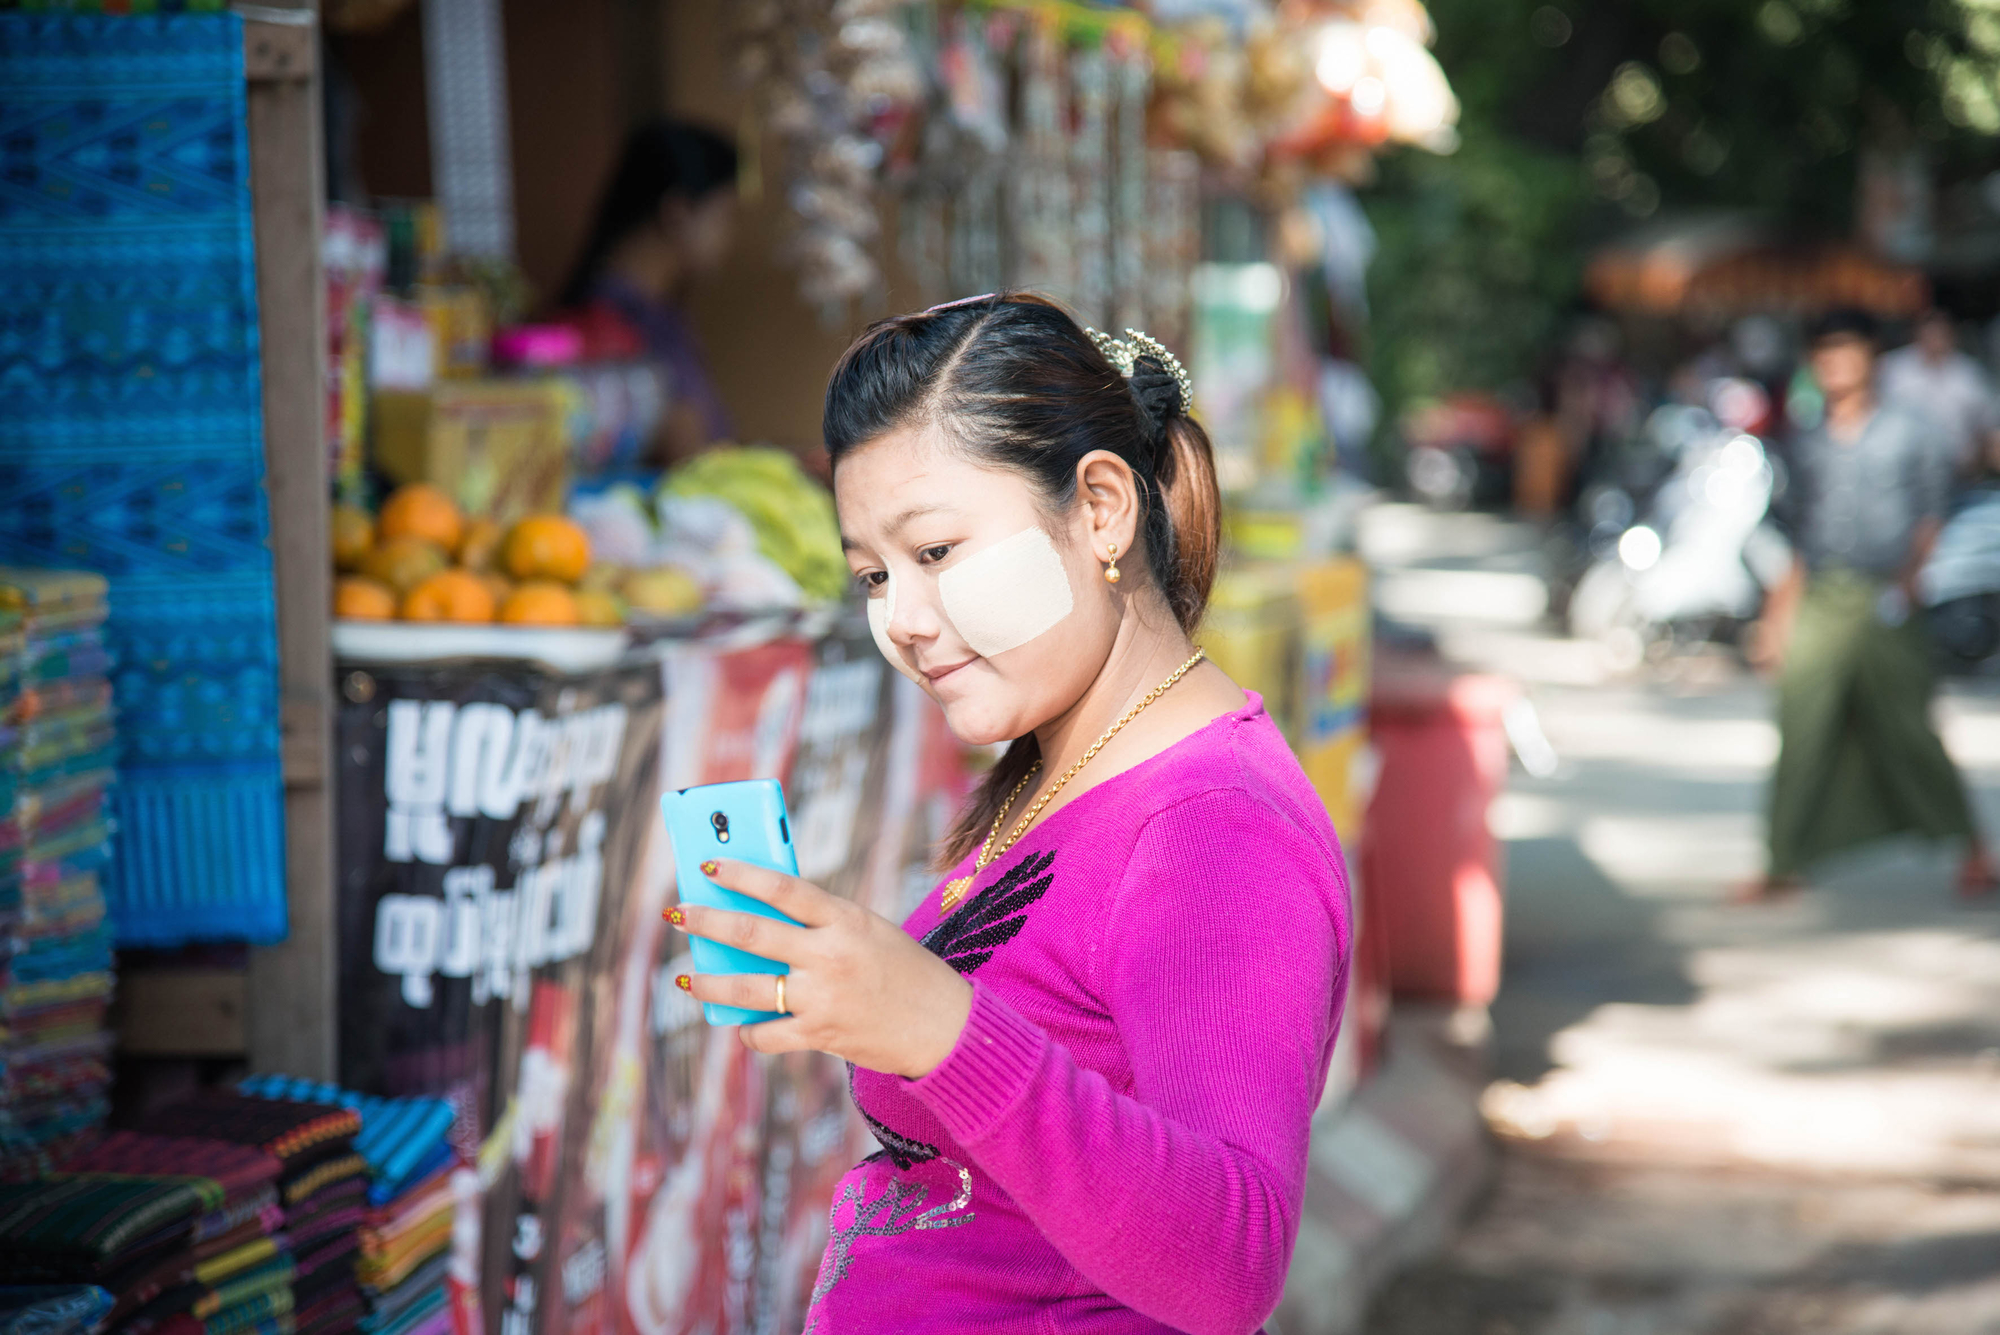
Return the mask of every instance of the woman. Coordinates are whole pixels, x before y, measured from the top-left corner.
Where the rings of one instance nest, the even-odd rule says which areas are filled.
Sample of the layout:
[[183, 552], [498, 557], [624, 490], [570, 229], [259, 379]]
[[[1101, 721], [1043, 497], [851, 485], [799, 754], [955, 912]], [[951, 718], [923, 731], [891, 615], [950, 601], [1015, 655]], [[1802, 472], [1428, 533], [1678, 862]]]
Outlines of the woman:
[[1278, 1303], [1299, 1220], [1310, 1126], [1340, 1018], [1350, 940], [1345, 876], [1327, 814], [1256, 695], [1243, 692], [1191, 645], [1216, 568], [1219, 506], [1208, 440], [1191, 418], [1178, 363], [1156, 343], [1103, 341], [1038, 297], [991, 295], [877, 323], [842, 358], [827, 389], [825, 425], [844, 543], [884, 655], [942, 706], [953, 732], [968, 743], [1012, 742], [946, 845], [957, 866], [901, 927], [799, 880], [731, 861], [705, 866], [715, 882], [774, 904], [802, 926], [685, 905], [667, 915], [688, 931], [787, 962], [790, 976], [683, 976], [696, 998], [791, 1013], [740, 1033], [756, 1051], [821, 1049], [851, 1062], [851, 1091], [883, 1148], [842, 1179], [807, 1327], [814, 1331], [1254, 1331]]
[[674, 462], [734, 433], [682, 304], [695, 277], [718, 268], [730, 249], [736, 203], [737, 151], [729, 140], [704, 126], [659, 119], [632, 130], [599, 205], [589, 238], [563, 294], [562, 305], [584, 332], [588, 356], [647, 356], [659, 366], [667, 379], [670, 405], [657, 444], [655, 463]]

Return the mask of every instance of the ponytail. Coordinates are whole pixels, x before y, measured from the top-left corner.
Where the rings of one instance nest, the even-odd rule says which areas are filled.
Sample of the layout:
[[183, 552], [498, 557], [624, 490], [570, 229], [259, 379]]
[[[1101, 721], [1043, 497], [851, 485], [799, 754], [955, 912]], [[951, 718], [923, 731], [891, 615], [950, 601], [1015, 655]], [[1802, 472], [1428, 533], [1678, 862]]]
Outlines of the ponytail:
[[1181, 629], [1192, 636], [1203, 618], [1219, 564], [1221, 505], [1211, 443], [1204, 429], [1188, 415], [1177, 415], [1167, 422], [1156, 476], [1161, 502], [1155, 509], [1163, 517], [1168, 536], [1167, 569], [1154, 571]]

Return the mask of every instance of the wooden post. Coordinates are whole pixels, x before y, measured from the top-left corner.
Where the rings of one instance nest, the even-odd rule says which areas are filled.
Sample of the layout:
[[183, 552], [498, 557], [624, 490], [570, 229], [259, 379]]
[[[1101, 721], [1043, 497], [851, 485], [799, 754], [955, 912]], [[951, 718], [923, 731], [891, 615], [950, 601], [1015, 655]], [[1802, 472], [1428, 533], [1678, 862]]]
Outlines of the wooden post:
[[336, 959], [331, 747], [332, 672], [330, 642], [329, 469], [325, 438], [325, 297], [321, 258], [325, 174], [315, 8], [305, 4], [243, 6], [249, 142], [262, 357], [263, 406], [280, 658], [290, 934], [284, 943], [252, 951], [245, 1014], [251, 1068], [330, 1080], [336, 1075]]

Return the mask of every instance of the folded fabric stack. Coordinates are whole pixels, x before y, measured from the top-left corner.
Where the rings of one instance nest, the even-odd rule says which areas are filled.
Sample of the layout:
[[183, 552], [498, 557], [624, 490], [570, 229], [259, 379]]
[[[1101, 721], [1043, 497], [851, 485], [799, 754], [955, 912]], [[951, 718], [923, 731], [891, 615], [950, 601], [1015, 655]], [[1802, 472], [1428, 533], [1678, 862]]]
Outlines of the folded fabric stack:
[[207, 1208], [187, 1227], [180, 1247], [162, 1256], [151, 1270], [131, 1276], [117, 1294], [112, 1320], [120, 1335], [226, 1335], [260, 1329], [285, 1331], [293, 1305], [294, 1261], [278, 1204], [279, 1160], [257, 1148], [218, 1140], [118, 1131], [65, 1160], [49, 1181], [86, 1180], [192, 1184], [201, 1191]]
[[[76, 1175], [0, 1185], [0, 1285], [94, 1285], [110, 1294], [115, 1306], [103, 1320], [115, 1328], [169, 1291], [196, 1282], [193, 1238], [198, 1223], [224, 1203], [225, 1190], [217, 1181], [199, 1177], [144, 1177]], [[248, 1335], [255, 1322], [231, 1329]], [[270, 1325], [267, 1335], [278, 1335], [278, 1327]]]
[[360, 1118], [361, 1130], [354, 1144], [370, 1168], [369, 1207], [361, 1228], [357, 1276], [369, 1310], [359, 1326], [370, 1335], [441, 1335], [451, 1327], [447, 1285], [454, 1202], [451, 1176], [458, 1162], [448, 1137], [454, 1114], [446, 1101], [427, 1098], [380, 1099], [320, 1083], [265, 1076], [244, 1081], [238, 1088], [248, 1096], [308, 1101], [351, 1108]]
[[112, 987], [112, 942], [101, 878], [111, 854], [108, 796], [116, 758], [109, 657], [103, 642], [107, 582], [96, 574], [0, 567], [0, 1179], [28, 1178], [92, 1135], [107, 1113], [109, 1036], [103, 1025]]
[[0, 1335], [98, 1335], [115, 1303], [108, 1291], [93, 1285], [36, 1285], [32, 1286], [0, 1286]]
[[[298, 1335], [333, 1335], [355, 1328], [365, 1309], [353, 1272], [359, 1245], [357, 1230], [364, 1221], [369, 1183], [367, 1163], [353, 1146], [361, 1121], [354, 1111], [339, 1105], [253, 1098], [234, 1093], [213, 1093], [163, 1108], [147, 1117], [148, 1128], [161, 1134], [205, 1137], [257, 1148], [278, 1159], [277, 1198], [294, 1263], [288, 1331]], [[162, 1332], [161, 1335], [196, 1335], [190, 1332]], [[225, 1335], [210, 1329], [204, 1335]]]

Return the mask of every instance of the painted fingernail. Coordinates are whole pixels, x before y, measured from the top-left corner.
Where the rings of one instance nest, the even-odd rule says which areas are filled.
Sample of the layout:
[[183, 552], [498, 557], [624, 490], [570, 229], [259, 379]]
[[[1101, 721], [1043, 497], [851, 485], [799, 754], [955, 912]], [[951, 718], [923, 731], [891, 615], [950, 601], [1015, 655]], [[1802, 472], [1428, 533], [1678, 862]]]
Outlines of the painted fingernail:
[[684, 974], [676, 975], [675, 982], [676, 986], [684, 991], [691, 991], [691, 976]]
[[664, 911], [663, 917], [671, 924], [677, 927], [682, 927], [685, 923], [685, 917], [681, 908], [677, 906]]
[[719, 871], [719, 862], [715, 860], [708, 860], [700, 863], [700, 870], [704, 875], [712, 877]]

